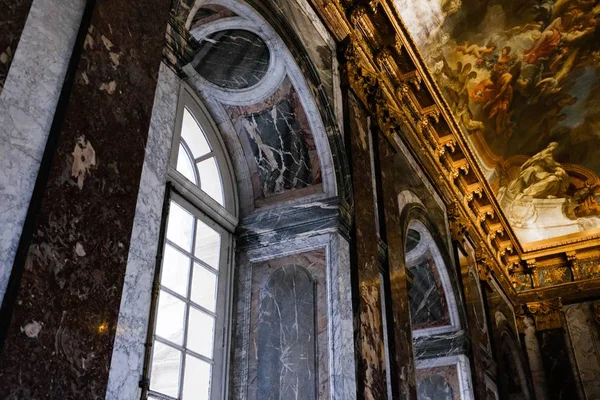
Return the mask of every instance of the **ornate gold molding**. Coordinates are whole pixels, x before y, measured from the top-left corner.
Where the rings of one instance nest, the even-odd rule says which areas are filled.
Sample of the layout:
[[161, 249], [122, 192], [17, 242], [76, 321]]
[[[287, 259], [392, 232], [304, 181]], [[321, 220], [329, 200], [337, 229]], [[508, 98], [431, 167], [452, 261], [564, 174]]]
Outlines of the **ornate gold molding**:
[[563, 324], [562, 304], [561, 297], [553, 300], [547, 301], [527, 303], [526, 306], [527, 310], [533, 317], [536, 324], [537, 330], [545, 330], [562, 328]]

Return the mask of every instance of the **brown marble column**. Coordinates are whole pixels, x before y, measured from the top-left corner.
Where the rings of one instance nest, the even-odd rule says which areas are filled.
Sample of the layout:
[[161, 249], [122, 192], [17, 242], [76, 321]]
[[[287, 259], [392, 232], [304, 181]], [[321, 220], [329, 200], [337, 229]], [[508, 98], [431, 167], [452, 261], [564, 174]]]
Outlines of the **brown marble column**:
[[542, 363], [544, 368], [547, 385], [547, 398], [554, 400], [574, 400], [579, 398], [578, 392], [569, 355], [568, 344], [566, 341], [564, 329], [564, 319], [562, 311], [562, 304], [560, 298], [550, 301], [528, 303], [526, 306], [527, 310], [534, 320], [537, 331], [537, 339], [539, 343]]
[[115, 331], [148, 129], [171, 2], [167, 0], [151, 0], [141, 3], [105, 0], [95, 6], [76, 71], [75, 80], [66, 109], [56, 111], [61, 124], [55, 124], [51, 135], [58, 135], [57, 146], [50, 159], [49, 174], [31, 235], [22, 239], [21, 248], [29, 251], [25, 262], [16, 262], [12, 273], [22, 272], [22, 277], [12, 282], [3, 307], [3, 348], [0, 356], [0, 398], [94, 399], [104, 397]]
[[410, 170], [393, 148], [385, 137], [380, 132], [378, 143], [382, 181], [382, 191], [385, 220], [385, 229], [387, 233], [389, 276], [390, 282], [391, 312], [393, 319], [393, 335], [389, 339], [393, 357], [390, 361], [394, 366], [391, 378], [391, 385], [398, 389], [398, 393], [394, 393], [394, 398], [403, 399], [416, 399], [415, 367], [414, 362], [408, 292], [408, 287], [405, 257], [405, 243], [402, 234], [404, 229], [401, 219], [398, 202], [398, 196], [402, 189], [401, 182], [406, 181], [406, 175]]
[[355, 242], [354, 253], [358, 291], [355, 321], [356, 331], [355, 335], [357, 358], [357, 380], [360, 384], [361, 399], [383, 399], [387, 397], [386, 379], [381, 296], [381, 284], [378, 251], [378, 242], [379, 234], [376, 224], [376, 208], [373, 182], [374, 178], [371, 163], [372, 142], [368, 114], [354, 95], [349, 92], [347, 101], [348, 107], [351, 153], [353, 193], [355, 209], [355, 221], [353, 233]]

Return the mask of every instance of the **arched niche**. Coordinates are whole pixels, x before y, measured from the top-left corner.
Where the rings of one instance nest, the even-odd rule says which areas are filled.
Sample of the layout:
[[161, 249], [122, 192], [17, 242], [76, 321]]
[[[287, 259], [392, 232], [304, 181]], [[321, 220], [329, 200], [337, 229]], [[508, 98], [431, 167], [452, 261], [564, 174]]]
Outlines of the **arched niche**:
[[195, 54], [183, 69], [187, 76], [186, 81], [204, 101], [223, 134], [228, 150], [234, 157], [234, 168], [240, 195], [240, 209], [242, 216], [247, 215], [255, 208], [268, 207], [281, 203], [299, 203], [335, 197], [338, 193], [332, 151], [331, 130], [336, 128], [324, 123], [324, 118], [330, 120], [331, 112], [323, 113], [308, 82], [305, 73], [286, 44], [271, 25], [252, 8], [243, 2], [235, 0], [210, 0], [195, 10], [197, 17], [189, 16], [190, 34], [198, 44]]
[[418, 399], [440, 398], [474, 400], [469, 356], [468, 341], [464, 328], [464, 307], [458, 288], [457, 277], [452, 267], [453, 260], [448, 249], [448, 245], [442, 238], [439, 229], [446, 226], [444, 221], [433, 222], [422, 200], [413, 191], [403, 191], [398, 199], [401, 211], [402, 229], [401, 235], [404, 241], [404, 265], [406, 270], [413, 353]]
[[418, 337], [456, 331], [461, 328], [460, 319], [454, 290], [445, 262], [435, 241], [424, 223], [416, 219], [409, 222], [406, 238], [406, 247], [405, 262], [410, 282], [409, 287], [409, 300], [413, 338]]

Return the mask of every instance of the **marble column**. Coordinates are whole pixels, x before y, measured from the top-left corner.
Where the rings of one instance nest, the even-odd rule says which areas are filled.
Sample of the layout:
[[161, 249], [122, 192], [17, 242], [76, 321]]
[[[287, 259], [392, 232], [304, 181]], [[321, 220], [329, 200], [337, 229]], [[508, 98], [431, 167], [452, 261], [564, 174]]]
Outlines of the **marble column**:
[[547, 385], [542, 358], [540, 351], [540, 347], [536, 333], [535, 322], [530, 316], [523, 317], [525, 343], [534, 389], [537, 400], [548, 400]]
[[[11, 43], [11, 66], [3, 80], [2, 75], [5, 64], [0, 63], [0, 223], [3, 228], [0, 232], [0, 304], [4, 296], [41, 162], [85, 6], [86, 0], [34, 0], [31, 7], [16, 49]], [[0, 10], [17, 13], [17, 8], [29, 9], [27, 2], [10, 0], [11, 6], [3, 7], [0, 0]], [[3, 32], [8, 25], [0, 24], [0, 46], [4, 45], [4, 40], [21, 32]], [[22, 9], [14, 18], [24, 18]], [[0, 61], [6, 51], [0, 48]]]
[[526, 306], [528, 313], [533, 317], [537, 331], [537, 336], [540, 347], [540, 352], [545, 374], [547, 385], [547, 398], [554, 400], [574, 400], [579, 398], [578, 390], [573, 373], [569, 352], [564, 330], [564, 320], [561, 300], [559, 298], [548, 301], [528, 303]]
[[0, 398], [98, 399], [105, 395], [120, 302], [151, 113], [171, 2], [167, 0], [149, 0], [143, 3], [106, 0], [96, 3], [75, 74], [75, 82], [66, 107], [39, 210], [36, 216], [27, 259], [19, 268], [23, 275], [15, 287], [11, 313], [3, 321], [6, 337], [0, 357]]

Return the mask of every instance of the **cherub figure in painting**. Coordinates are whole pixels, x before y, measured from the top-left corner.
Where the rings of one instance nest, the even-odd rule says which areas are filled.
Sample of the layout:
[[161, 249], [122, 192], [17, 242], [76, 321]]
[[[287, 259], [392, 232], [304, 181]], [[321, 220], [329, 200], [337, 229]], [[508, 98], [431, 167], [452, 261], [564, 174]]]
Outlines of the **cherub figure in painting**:
[[469, 45], [466, 41], [456, 47], [456, 51], [461, 53], [465, 55], [472, 55], [478, 59], [480, 59], [494, 52], [496, 48], [495, 44], [491, 42], [484, 46], [480, 46], [476, 44]]

